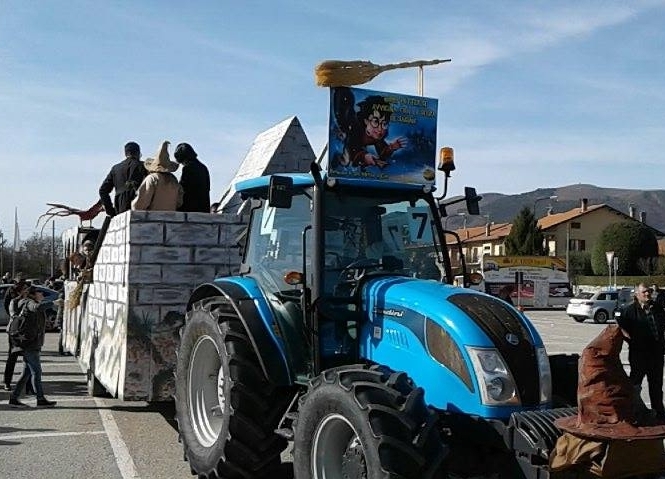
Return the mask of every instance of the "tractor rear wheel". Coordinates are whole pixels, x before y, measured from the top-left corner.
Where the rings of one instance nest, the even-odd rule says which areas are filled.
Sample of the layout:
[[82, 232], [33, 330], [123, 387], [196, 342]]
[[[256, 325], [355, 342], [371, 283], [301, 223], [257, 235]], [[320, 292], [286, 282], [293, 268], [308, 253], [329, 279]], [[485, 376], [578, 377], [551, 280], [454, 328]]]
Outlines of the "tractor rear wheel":
[[261, 478], [280, 465], [280, 455], [288, 443], [274, 432], [290, 398], [266, 379], [244, 326], [232, 305], [225, 298], [217, 297], [198, 302], [188, 314], [182, 332], [176, 370], [176, 418], [185, 456], [193, 473], [206, 478]]
[[436, 426], [436, 414], [424, 404], [424, 390], [415, 386], [405, 373], [398, 373], [381, 366], [351, 365], [327, 370], [310, 382], [308, 392], [300, 398], [298, 415], [294, 425], [294, 470], [296, 479], [354, 478], [363, 479], [424, 478], [434, 477], [445, 455], [446, 448], [441, 441]]

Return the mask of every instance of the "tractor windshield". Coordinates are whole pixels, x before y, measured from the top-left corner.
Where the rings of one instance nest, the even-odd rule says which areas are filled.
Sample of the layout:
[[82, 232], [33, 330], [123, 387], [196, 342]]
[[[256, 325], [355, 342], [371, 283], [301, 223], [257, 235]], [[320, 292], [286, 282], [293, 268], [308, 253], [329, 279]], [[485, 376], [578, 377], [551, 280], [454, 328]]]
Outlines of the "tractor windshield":
[[350, 269], [367, 266], [380, 271], [392, 271], [396, 273], [414, 277], [439, 280], [442, 276], [437, 252], [441, 248], [435, 246], [438, 240], [432, 221], [432, 215], [428, 203], [423, 199], [406, 200], [402, 197], [396, 198], [379, 194], [370, 196], [341, 195], [328, 191], [325, 203], [325, 230], [324, 237], [325, 259], [324, 291], [335, 294], [335, 287]]

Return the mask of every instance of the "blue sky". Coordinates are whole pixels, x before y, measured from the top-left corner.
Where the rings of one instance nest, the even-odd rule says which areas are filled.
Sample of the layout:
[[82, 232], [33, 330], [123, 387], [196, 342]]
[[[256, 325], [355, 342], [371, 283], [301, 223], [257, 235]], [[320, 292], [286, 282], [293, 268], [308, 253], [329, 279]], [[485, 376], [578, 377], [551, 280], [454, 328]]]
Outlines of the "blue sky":
[[[0, 231], [12, 238], [14, 207], [18, 207], [21, 240], [30, 236], [48, 201], [86, 208], [96, 202], [99, 185], [114, 162], [122, 160], [124, 143], [133, 139], [141, 144], [144, 158], [153, 155], [162, 140], [191, 143], [211, 170], [213, 201], [222, 195], [257, 134], [290, 116], [298, 116], [317, 154], [326, 142], [328, 90], [314, 85], [314, 65], [326, 59], [367, 60], [380, 64], [420, 59], [451, 58], [453, 62], [425, 70], [425, 96], [439, 99], [438, 146], [454, 146], [457, 166], [448, 192], [459, 195], [465, 186], [475, 186], [479, 192], [520, 193], [538, 188], [588, 183], [598, 186], [637, 189], [664, 188], [665, 121], [665, 0], [518, 2], [420, 0], [416, 2], [380, 2], [288, 0], [230, 2], [224, 1], [163, 1], [2, 0], [0, 8]], [[416, 95], [416, 70], [385, 73], [363, 87]], [[56, 221], [56, 233], [78, 222], [74, 218]]]

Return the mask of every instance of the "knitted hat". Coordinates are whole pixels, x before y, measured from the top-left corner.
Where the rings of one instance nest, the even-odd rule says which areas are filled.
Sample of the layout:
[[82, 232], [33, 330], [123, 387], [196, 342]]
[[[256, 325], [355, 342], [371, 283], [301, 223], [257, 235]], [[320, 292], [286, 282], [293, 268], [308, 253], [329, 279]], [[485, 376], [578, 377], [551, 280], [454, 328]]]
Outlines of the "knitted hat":
[[169, 156], [168, 149], [169, 141], [164, 141], [161, 146], [155, 158], [147, 158], [144, 162], [144, 166], [148, 172], [173, 172], [177, 170], [180, 164], [171, 161]]

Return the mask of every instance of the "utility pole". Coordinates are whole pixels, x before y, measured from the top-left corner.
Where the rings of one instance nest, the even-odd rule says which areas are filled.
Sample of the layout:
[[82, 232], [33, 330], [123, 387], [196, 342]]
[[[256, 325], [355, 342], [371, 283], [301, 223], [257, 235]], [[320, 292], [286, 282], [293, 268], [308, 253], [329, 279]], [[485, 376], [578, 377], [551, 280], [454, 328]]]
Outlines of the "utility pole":
[[565, 252], [566, 266], [566, 270], [569, 283], [570, 281], [570, 251], [571, 231], [570, 222], [566, 222], [566, 245]]
[[52, 278], [55, 274], [55, 221], [52, 221], [52, 227], [51, 248], [51, 264], [50, 275]]

